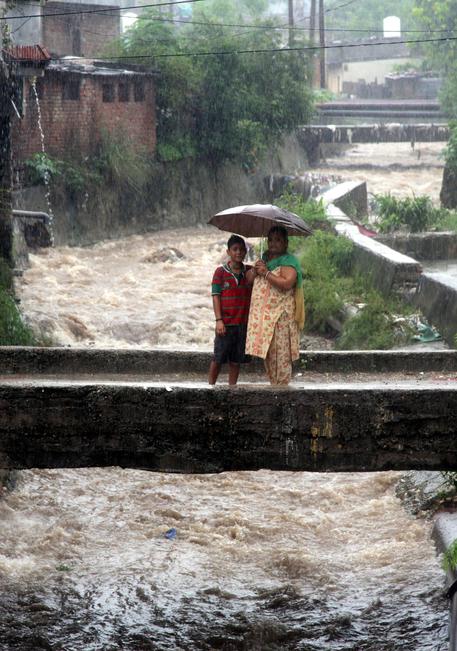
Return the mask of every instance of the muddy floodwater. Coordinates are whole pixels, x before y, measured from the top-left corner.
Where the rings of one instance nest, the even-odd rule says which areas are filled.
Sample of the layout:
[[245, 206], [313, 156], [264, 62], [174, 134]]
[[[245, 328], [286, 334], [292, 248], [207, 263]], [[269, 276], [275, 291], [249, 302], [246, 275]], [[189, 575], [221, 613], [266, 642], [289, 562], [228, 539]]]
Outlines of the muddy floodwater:
[[[0, 501], [0, 651], [140, 651], [144, 650], [373, 651], [444, 651], [447, 647], [447, 604], [443, 597], [444, 575], [430, 538], [431, 522], [408, 513], [394, 491], [400, 472], [319, 474], [263, 471], [186, 476], [112, 468], [20, 471], [15, 488]], [[214, 229], [196, 228], [134, 236], [85, 248], [60, 247], [31, 256], [31, 267], [17, 283], [21, 306], [30, 323], [59, 344], [90, 347], [211, 349], [214, 325], [209, 288], [212, 272], [223, 258], [226, 235]], [[435, 164], [426, 174], [418, 157], [413, 166], [393, 170], [390, 158], [383, 159], [385, 169], [346, 171], [345, 179], [376, 173], [380, 181], [368, 187], [372, 192], [429, 193], [436, 197], [441, 176], [437, 151], [430, 154]], [[370, 150], [357, 148], [358, 156], [373, 160]], [[343, 158], [332, 160], [340, 176]]]

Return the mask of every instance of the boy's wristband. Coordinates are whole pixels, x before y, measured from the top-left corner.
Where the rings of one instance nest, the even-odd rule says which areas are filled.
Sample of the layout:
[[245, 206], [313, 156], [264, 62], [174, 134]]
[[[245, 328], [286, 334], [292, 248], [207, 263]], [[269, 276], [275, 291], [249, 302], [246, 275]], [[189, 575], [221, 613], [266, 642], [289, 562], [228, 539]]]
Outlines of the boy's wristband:
[[216, 318], [215, 320], [216, 322], [219, 321], [223, 321], [223, 318]]

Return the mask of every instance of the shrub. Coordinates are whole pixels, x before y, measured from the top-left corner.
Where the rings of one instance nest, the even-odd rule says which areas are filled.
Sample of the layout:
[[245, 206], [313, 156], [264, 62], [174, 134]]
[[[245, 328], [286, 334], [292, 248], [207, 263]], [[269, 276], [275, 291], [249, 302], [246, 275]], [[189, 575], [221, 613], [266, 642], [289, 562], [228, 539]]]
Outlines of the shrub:
[[41, 152], [38, 152], [33, 154], [30, 158], [25, 161], [25, 164], [28, 182], [33, 185], [42, 184], [46, 184], [53, 178], [59, 176], [61, 172], [60, 167], [61, 161], [56, 160]]
[[317, 231], [304, 242], [302, 251], [298, 252], [304, 276], [304, 290], [307, 315], [306, 320], [306, 330], [326, 331], [328, 318], [335, 315], [342, 309], [344, 304], [343, 297], [345, 283], [341, 276], [346, 276], [351, 271], [353, 244], [346, 238], [321, 231]]
[[23, 322], [20, 314], [13, 297], [6, 291], [0, 287], [0, 345], [5, 346], [14, 345], [29, 346], [34, 345], [35, 341], [33, 333]]
[[447, 549], [444, 554], [442, 562], [442, 566], [445, 571], [454, 571], [457, 567], [457, 538]]
[[314, 199], [305, 199], [302, 195], [295, 193], [289, 189], [281, 195], [277, 202], [277, 205], [296, 214], [301, 217], [304, 221], [310, 225], [316, 225], [317, 223], [327, 221], [327, 218], [324, 205], [322, 200], [317, 201]]
[[132, 146], [127, 136], [121, 132], [112, 133], [102, 129], [99, 152], [94, 161], [95, 168], [99, 173], [111, 182], [137, 192], [141, 191], [149, 178], [151, 170], [150, 162], [145, 151]]
[[409, 231], [414, 233], [426, 230], [436, 216], [434, 208], [429, 197], [425, 196], [421, 196], [410, 198], [400, 199], [387, 195], [376, 195], [376, 201], [378, 206], [380, 219], [378, 223], [379, 230], [384, 233], [391, 232], [406, 227]]
[[356, 316], [350, 319], [344, 324], [343, 331], [336, 344], [337, 348], [342, 350], [361, 349], [367, 350], [386, 349], [392, 348], [397, 342], [391, 314], [386, 308], [385, 302], [380, 295], [372, 292], [368, 299], [367, 303]]

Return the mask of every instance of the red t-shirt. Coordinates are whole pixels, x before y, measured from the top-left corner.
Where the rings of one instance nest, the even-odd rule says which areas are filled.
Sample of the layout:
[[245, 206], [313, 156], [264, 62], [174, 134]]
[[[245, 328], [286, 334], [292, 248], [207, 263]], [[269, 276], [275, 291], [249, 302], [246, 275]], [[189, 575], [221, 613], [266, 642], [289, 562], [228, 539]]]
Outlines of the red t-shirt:
[[247, 323], [252, 289], [252, 285], [248, 284], [246, 280], [246, 272], [253, 267], [243, 264], [240, 274], [235, 274], [227, 264], [217, 268], [214, 273], [212, 283], [212, 295], [220, 295], [221, 299], [221, 314], [225, 325], [238, 325]]

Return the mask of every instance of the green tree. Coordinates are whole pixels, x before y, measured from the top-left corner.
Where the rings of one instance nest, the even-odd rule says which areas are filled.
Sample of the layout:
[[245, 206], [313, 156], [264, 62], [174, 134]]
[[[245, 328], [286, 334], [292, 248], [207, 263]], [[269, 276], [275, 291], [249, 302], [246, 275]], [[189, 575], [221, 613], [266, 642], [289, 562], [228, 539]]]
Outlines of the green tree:
[[[411, 14], [416, 0], [385, 0], [381, 2], [377, 0], [366, 0], [362, 3], [358, 2], [351, 2], [343, 3], [333, 0], [333, 3], [327, 2], [325, 15], [326, 27], [335, 30], [335, 35], [346, 40], [353, 40], [361, 36], [382, 36], [383, 22], [384, 17], [395, 15], [400, 18], [402, 30], [414, 29], [414, 21]], [[338, 28], [346, 30], [358, 30], [350, 35], [345, 31], [339, 31]]]
[[[418, 24], [422, 26], [424, 30], [438, 32], [433, 34], [429, 33], [428, 37], [436, 40], [423, 46], [432, 67], [442, 73], [444, 81], [441, 97], [443, 107], [450, 117], [457, 118], [457, 43], [454, 39], [457, 26], [457, 3], [453, 0], [415, 0], [416, 5], [413, 12]], [[445, 37], [450, 36], [450, 40], [437, 40]]]
[[[158, 151], [162, 158], [177, 158], [194, 155], [208, 159], [217, 164], [227, 160], [242, 162], [248, 167], [252, 167], [263, 150], [300, 124], [308, 122], [312, 109], [308, 58], [301, 52], [280, 52], [286, 45], [286, 31], [265, 28], [270, 24], [263, 14], [267, 3], [263, 0], [223, 0], [213, 0], [195, 8], [191, 24], [164, 22], [171, 19], [170, 15], [154, 10], [148, 11], [116, 46], [114, 51], [142, 63], [146, 55], [160, 74], [157, 82], [158, 136]], [[267, 52], [245, 53], [244, 50], [267, 50]]]

